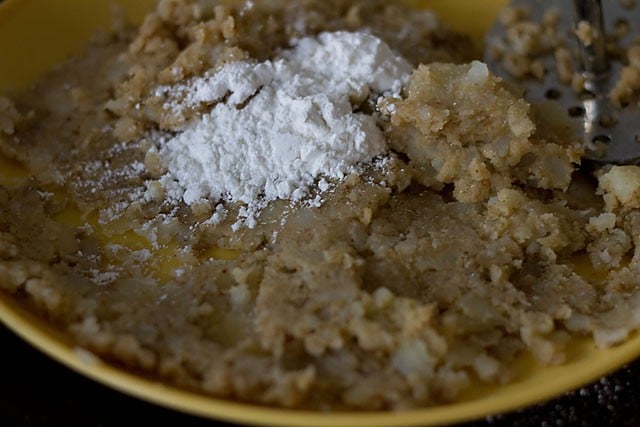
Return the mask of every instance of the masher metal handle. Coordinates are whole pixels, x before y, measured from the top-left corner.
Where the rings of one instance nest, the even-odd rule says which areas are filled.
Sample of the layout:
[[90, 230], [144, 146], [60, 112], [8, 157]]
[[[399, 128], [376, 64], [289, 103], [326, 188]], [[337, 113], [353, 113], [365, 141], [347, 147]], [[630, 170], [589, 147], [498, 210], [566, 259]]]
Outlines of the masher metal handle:
[[576, 28], [580, 22], [584, 21], [588, 23], [592, 30], [592, 38], [588, 44], [579, 39], [583, 71], [587, 75], [584, 77], [597, 77], [607, 72], [608, 68], [606, 53], [605, 28], [601, 0], [573, 0], [576, 13]]

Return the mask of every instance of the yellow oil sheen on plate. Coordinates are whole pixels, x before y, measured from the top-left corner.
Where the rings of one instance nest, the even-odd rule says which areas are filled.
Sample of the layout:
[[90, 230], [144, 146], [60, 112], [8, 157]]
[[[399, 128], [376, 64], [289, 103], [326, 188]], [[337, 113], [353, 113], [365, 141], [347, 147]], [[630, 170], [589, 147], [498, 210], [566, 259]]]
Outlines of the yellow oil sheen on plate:
[[[523, 356], [516, 366], [520, 376], [516, 382], [501, 386], [476, 386], [469, 390], [458, 403], [398, 413], [339, 413], [327, 414], [262, 407], [217, 399], [171, 387], [116, 368], [75, 348], [67, 337], [36, 316], [23, 309], [6, 294], [0, 293], [0, 320], [32, 344], [52, 357], [87, 376], [124, 392], [161, 405], [197, 415], [243, 423], [282, 426], [415, 426], [439, 425], [474, 419], [507, 411], [545, 400], [594, 380], [640, 355], [640, 337], [636, 334], [623, 345], [607, 350], [597, 350], [590, 339], [575, 340], [569, 347], [567, 364], [560, 366], [541, 368], [528, 356]], [[0, 7], [0, 93], [27, 87], [36, 77], [82, 48], [96, 30], [108, 27], [110, 0], [7, 0]], [[406, 0], [412, 5], [431, 7], [454, 29], [472, 36], [479, 47], [485, 32], [506, 0]], [[0, 185], [17, 185], [27, 179], [27, 172], [14, 162], [0, 157]], [[155, 0], [119, 0], [129, 18], [138, 23], [154, 4]], [[203, 256], [227, 259], [237, 256], [237, 252], [215, 249]], [[70, 210], [58, 219], [71, 225], [80, 221], [77, 213]], [[171, 261], [159, 261], [156, 273], [160, 276], [167, 275], [172, 268]], [[144, 240], [138, 236], [128, 236], [132, 243], [144, 245]]]

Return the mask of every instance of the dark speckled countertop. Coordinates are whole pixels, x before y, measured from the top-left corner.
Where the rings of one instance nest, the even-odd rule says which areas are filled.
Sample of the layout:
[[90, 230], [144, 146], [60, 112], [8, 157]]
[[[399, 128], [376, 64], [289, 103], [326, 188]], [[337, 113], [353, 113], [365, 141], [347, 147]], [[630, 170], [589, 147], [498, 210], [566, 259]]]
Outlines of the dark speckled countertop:
[[[155, 406], [124, 395], [91, 381], [58, 364], [25, 343], [4, 327], [0, 325], [0, 367], [0, 426], [13, 427], [118, 427], [129, 424], [131, 419], [144, 420], [144, 426], [173, 426], [188, 427], [211, 426], [228, 426], [228, 424], [214, 422], [185, 415]], [[464, 425], [462, 427], [511, 426], [515, 427], [590, 426], [640, 426], [640, 359], [634, 363], [584, 389], [570, 393], [560, 398], [541, 405], [518, 412]]]

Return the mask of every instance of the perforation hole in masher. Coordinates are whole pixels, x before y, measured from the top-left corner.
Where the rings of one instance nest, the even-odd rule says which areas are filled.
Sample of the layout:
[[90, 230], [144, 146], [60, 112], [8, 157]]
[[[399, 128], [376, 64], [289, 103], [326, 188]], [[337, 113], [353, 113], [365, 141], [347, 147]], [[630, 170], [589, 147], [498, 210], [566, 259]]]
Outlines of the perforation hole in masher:
[[610, 136], [608, 135], [603, 135], [598, 135], [594, 137], [593, 136], [592, 142], [596, 144], [607, 144], [611, 142], [612, 140]]
[[563, 93], [559, 90], [555, 88], [549, 88], [545, 93], [545, 98], [551, 100], [557, 100], [561, 98]]

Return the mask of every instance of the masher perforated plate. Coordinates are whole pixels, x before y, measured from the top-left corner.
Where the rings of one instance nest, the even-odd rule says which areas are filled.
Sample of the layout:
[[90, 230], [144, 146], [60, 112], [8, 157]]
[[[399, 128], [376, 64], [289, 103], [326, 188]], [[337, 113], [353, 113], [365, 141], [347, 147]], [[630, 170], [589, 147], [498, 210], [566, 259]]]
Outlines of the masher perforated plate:
[[[507, 25], [498, 20], [487, 36], [487, 46], [485, 60], [494, 73], [523, 89], [525, 98], [531, 102], [554, 101], [576, 126], [578, 138], [584, 138], [585, 158], [602, 163], [629, 164], [640, 164], [640, 109], [637, 96], [633, 96], [631, 102], [617, 106], [610, 100], [609, 93], [618, 80], [622, 69], [627, 63], [626, 50], [634, 43], [640, 43], [640, 6], [634, 0], [602, 0], [605, 34], [616, 35], [615, 47], [619, 54], [608, 54], [609, 73], [598, 79], [589, 79], [578, 91], [569, 83], [563, 83], [559, 74], [553, 48], [535, 57], [544, 65], [544, 74], [541, 78], [531, 77], [517, 78], [506, 69], [496, 51], [509, 42], [506, 36]], [[528, 8], [530, 21], [541, 23], [546, 10], [555, 9], [560, 13], [556, 29], [562, 44], [571, 51], [572, 61], [576, 72], [580, 71], [580, 44], [575, 35], [576, 17], [573, 0], [514, 0], [512, 6]]]

